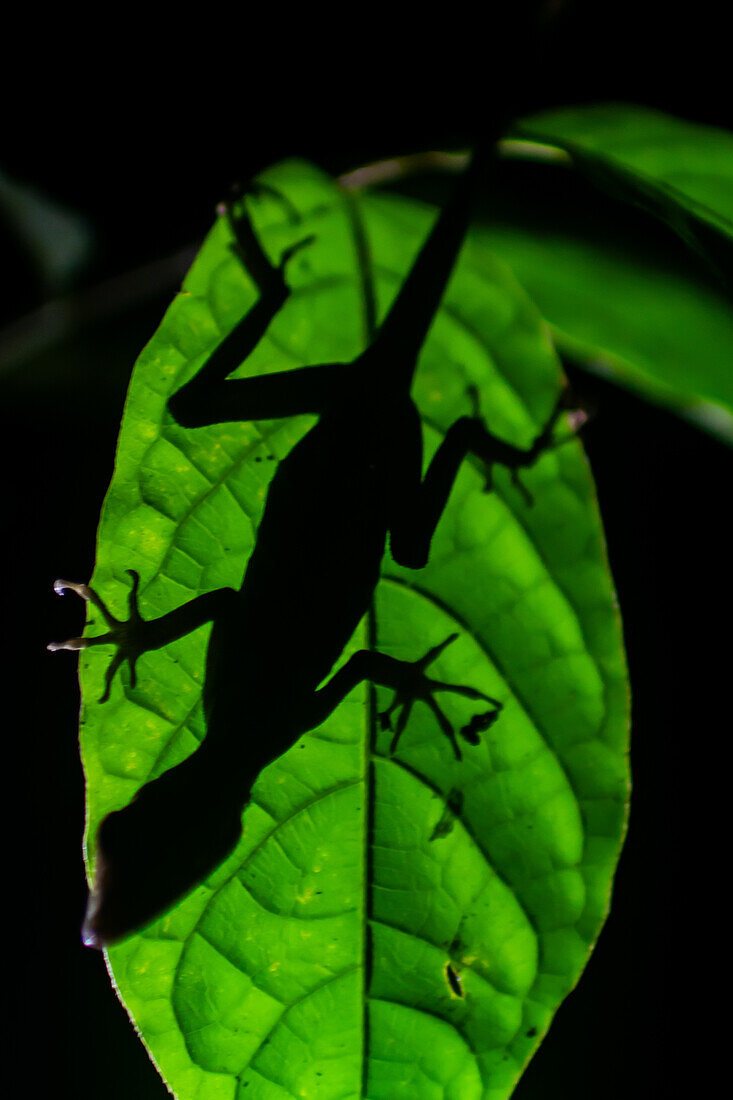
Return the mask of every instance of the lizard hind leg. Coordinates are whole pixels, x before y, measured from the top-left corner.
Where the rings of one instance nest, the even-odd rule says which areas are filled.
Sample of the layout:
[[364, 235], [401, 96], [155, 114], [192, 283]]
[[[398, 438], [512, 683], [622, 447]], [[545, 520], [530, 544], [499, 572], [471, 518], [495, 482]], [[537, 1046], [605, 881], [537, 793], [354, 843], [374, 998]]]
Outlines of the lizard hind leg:
[[[489, 728], [498, 717], [503, 705], [500, 701], [474, 688], [432, 679], [426, 675], [426, 670], [450, 644], [459, 637], [455, 632], [438, 645], [433, 647], [417, 661], [405, 664], [404, 684], [396, 686], [394, 697], [388, 708], [379, 715], [381, 727], [393, 729], [394, 734], [390, 746], [390, 755], [394, 754], [415, 702], [420, 700], [427, 704], [434, 715], [442, 732], [450, 742], [457, 760], [461, 761], [462, 755], [452, 724], [434, 697], [436, 692], [449, 692], [473, 700], [488, 702], [493, 709], [474, 716], [460, 731], [462, 737], [474, 746], [480, 743], [479, 734]], [[402, 708], [393, 728], [391, 719], [392, 713], [398, 708]]]
[[[430, 708], [442, 732], [450, 742], [456, 759], [461, 761], [462, 754], [451, 722], [435, 699], [435, 693], [446, 692], [491, 705], [489, 710], [483, 710], [458, 731], [469, 744], [478, 745], [480, 732], [489, 728], [498, 717], [503, 707], [500, 701], [472, 687], [430, 678], [426, 673], [428, 666], [435, 661], [447, 646], [457, 639], [458, 634], [452, 634], [415, 661], [400, 660], [375, 650], [361, 650], [351, 656], [326, 684], [314, 693], [308, 705], [296, 716], [295, 725], [301, 733], [319, 726], [358, 684], [366, 680], [394, 691], [394, 696], [389, 706], [379, 716], [382, 729], [394, 730], [389, 752], [394, 754], [415, 702], [422, 702]], [[399, 709], [394, 727], [391, 716]]]

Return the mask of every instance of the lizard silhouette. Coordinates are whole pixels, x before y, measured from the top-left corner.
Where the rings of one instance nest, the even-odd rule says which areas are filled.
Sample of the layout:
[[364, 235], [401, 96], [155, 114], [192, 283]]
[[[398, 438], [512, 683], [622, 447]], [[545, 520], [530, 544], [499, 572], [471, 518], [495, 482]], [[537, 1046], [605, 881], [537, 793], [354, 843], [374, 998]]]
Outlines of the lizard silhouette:
[[442, 210], [372, 342], [352, 363], [325, 364], [245, 379], [227, 378], [251, 353], [288, 297], [287, 263], [310, 239], [295, 244], [273, 264], [258, 241], [243, 204], [222, 208], [234, 235], [233, 249], [259, 289], [258, 301], [191, 379], [169, 398], [168, 410], [182, 428], [312, 413], [319, 419], [278, 465], [240, 590], [221, 589], [200, 596], [156, 620], [144, 621], [137, 610], [138, 575], [132, 571], [128, 622], [118, 621], [90, 586], [57, 580], [55, 590], [71, 589], [97, 607], [110, 628], [106, 634], [50, 644], [51, 649], [117, 645], [106, 673], [105, 701], [117, 669], [127, 659], [134, 688], [136, 659], [211, 620], [203, 693], [207, 736], [188, 758], [141, 788], [131, 803], [103, 819], [97, 837], [95, 876], [82, 932], [85, 944], [104, 947], [146, 924], [208, 875], [232, 850], [241, 835], [241, 814], [257, 774], [307, 731], [318, 726], [359, 682], [366, 680], [395, 690], [394, 699], [381, 721], [395, 730], [390, 750], [394, 753], [414, 701], [427, 703], [459, 760], [462, 754], [455, 731], [435, 698], [436, 692], [453, 692], [482, 704], [482, 710], [459, 734], [473, 746], [501, 711], [501, 702], [471, 687], [432, 680], [427, 670], [455, 634], [411, 663], [369, 649], [356, 653], [323, 684], [368, 608], [377, 583], [388, 534], [394, 559], [417, 570], [427, 563], [431, 539], [462, 461], [471, 452], [489, 465], [500, 463], [515, 472], [531, 465], [551, 442], [552, 429], [564, 403], [562, 398], [533, 445], [524, 451], [495, 437], [478, 417], [462, 417], [449, 428], [423, 478], [421, 423], [409, 391], [418, 358], [466, 234], [472, 203], [491, 150], [476, 151], [450, 202]]

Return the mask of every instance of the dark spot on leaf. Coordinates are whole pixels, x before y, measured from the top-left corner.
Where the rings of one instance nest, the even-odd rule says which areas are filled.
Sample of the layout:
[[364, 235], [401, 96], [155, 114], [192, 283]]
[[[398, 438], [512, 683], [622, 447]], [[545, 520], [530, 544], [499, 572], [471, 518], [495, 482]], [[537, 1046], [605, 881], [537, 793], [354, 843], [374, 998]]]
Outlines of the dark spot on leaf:
[[262, 461], [264, 461], [263, 460], [262, 456], [255, 456], [254, 459], [254, 461], [258, 463]]
[[431, 841], [445, 837], [452, 831], [455, 821], [456, 816], [461, 813], [463, 802], [463, 792], [453, 788], [449, 793], [446, 799], [446, 804], [440, 818], [434, 827], [429, 839]]
[[537, 1035], [537, 1030], [539, 1030], [535, 1027], [531, 1027], [526, 1033], [526, 1037], [533, 1037]]
[[463, 807], [463, 792], [459, 789], [451, 789], [447, 797], [447, 804], [454, 814], [458, 816], [461, 812]]
[[445, 967], [444, 973], [450, 989], [453, 995], [463, 999], [465, 995], [462, 986], [462, 981], [459, 975], [449, 961]]
[[448, 947], [449, 954], [452, 956], [457, 956], [463, 954], [465, 947], [464, 941], [457, 934]]

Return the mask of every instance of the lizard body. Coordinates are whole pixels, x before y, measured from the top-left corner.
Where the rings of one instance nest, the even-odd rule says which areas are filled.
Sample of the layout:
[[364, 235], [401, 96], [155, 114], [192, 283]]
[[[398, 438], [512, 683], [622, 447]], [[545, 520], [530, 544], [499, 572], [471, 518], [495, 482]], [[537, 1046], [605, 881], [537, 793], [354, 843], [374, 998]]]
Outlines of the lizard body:
[[133, 574], [129, 622], [118, 622], [90, 587], [57, 581], [57, 591], [68, 587], [97, 605], [111, 629], [99, 638], [78, 638], [49, 648], [77, 648], [113, 642], [118, 647], [107, 671], [105, 699], [117, 667], [128, 658], [134, 683], [136, 658], [211, 620], [203, 696], [207, 730], [203, 743], [183, 762], [144, 786], [128, 806], [105, 817], [98, 832], [95, 880], [82, 935], [89, 945], [104, 946], [147, 923], [219, 865], [241, 836], [241, 813], [259, 771], [293, 744], [301, 734], [319, 725], [357, 684], [367, 679], [395, 690], [395, 699], [383, 722], [400, 706], [392, 746], [395, 750], [415, 699], [429, 705], [459, 760], [462, 754], [454, 731], [434, 698], [436, 691], [451, 691], [480, 702], [484, 711], [460, 732], [471, 745], [499, 714], [501, 703], [470, 687], [431, 680], [425, 671], [453, 636], [413, 663], [368, 650], [358, 652], [323, 685], [370, 605], [388, 538], [394, 559], [412, 569], [426, 565], [432, 536], [461, 463], [468, 452], [516, 471], [532, 464], [549, 443], [561, 402], [531, 448], [521, 451], [492, 435], [477, 417], [463, 417], [450, 427], [423, 478], [421, 423], [409, 391], [418, 357], [466, 233], [486, 155], [476, 154], [449, 204], [443, 209], [372, 343], [350, 364], [328, 364], [257, 378], [227, 379], [252, 351], [289, 295], [285, 272], [288, 261], [308, 241], [292, 246], [275, 266], [265, 254], [246, 215], [226, 209], [235, 237], [234, 249], [260, 290], [259, 300], [191, 380], [170, 397], [168, 408], [181, 427], [315, 413], [318, 420], [280, 463], [271, 482], [256, 541], [240, 590], [223, 589], [205, 594], [158, 620], [144, 622], [137, 611], [138, 575]]

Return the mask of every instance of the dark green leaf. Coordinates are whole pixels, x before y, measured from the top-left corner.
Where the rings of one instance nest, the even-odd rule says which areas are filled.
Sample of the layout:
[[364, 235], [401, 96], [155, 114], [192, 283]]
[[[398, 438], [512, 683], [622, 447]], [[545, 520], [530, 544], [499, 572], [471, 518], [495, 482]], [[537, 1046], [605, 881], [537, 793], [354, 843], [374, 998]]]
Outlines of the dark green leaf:
[[[519, 124], [519, 132], [524, 136], [561, 147], [569, 153], [575, 162], [617, 193], [641, 204], [666, 220], [691, 242], [705, 249], [713, 241], [705, 230], [712, 230], [728, 243], [733, 237], [733, 134], [714, 128], [692, 123], [643, 107], [620, 103], [611, 103], [549, 111], [530, 117]], [[731, 275], [731, 249], [727, 248], [711, 258], [724, 265], [726, 277]]]
[[691, 267], [668, 256], [655, 255], [629, 234], [611, 234], [604, 225], [578, 227], [566, 214], [546, 211], [544, 224], [504, 213], [486, 226], [487, 238], [498, 256], [508, 263], [551, 327], [556, 345], [572, 359], [672, 408], [731, 443], [733, 435], [733, 309], [727, 297], [708, 280], [700, 279]]

